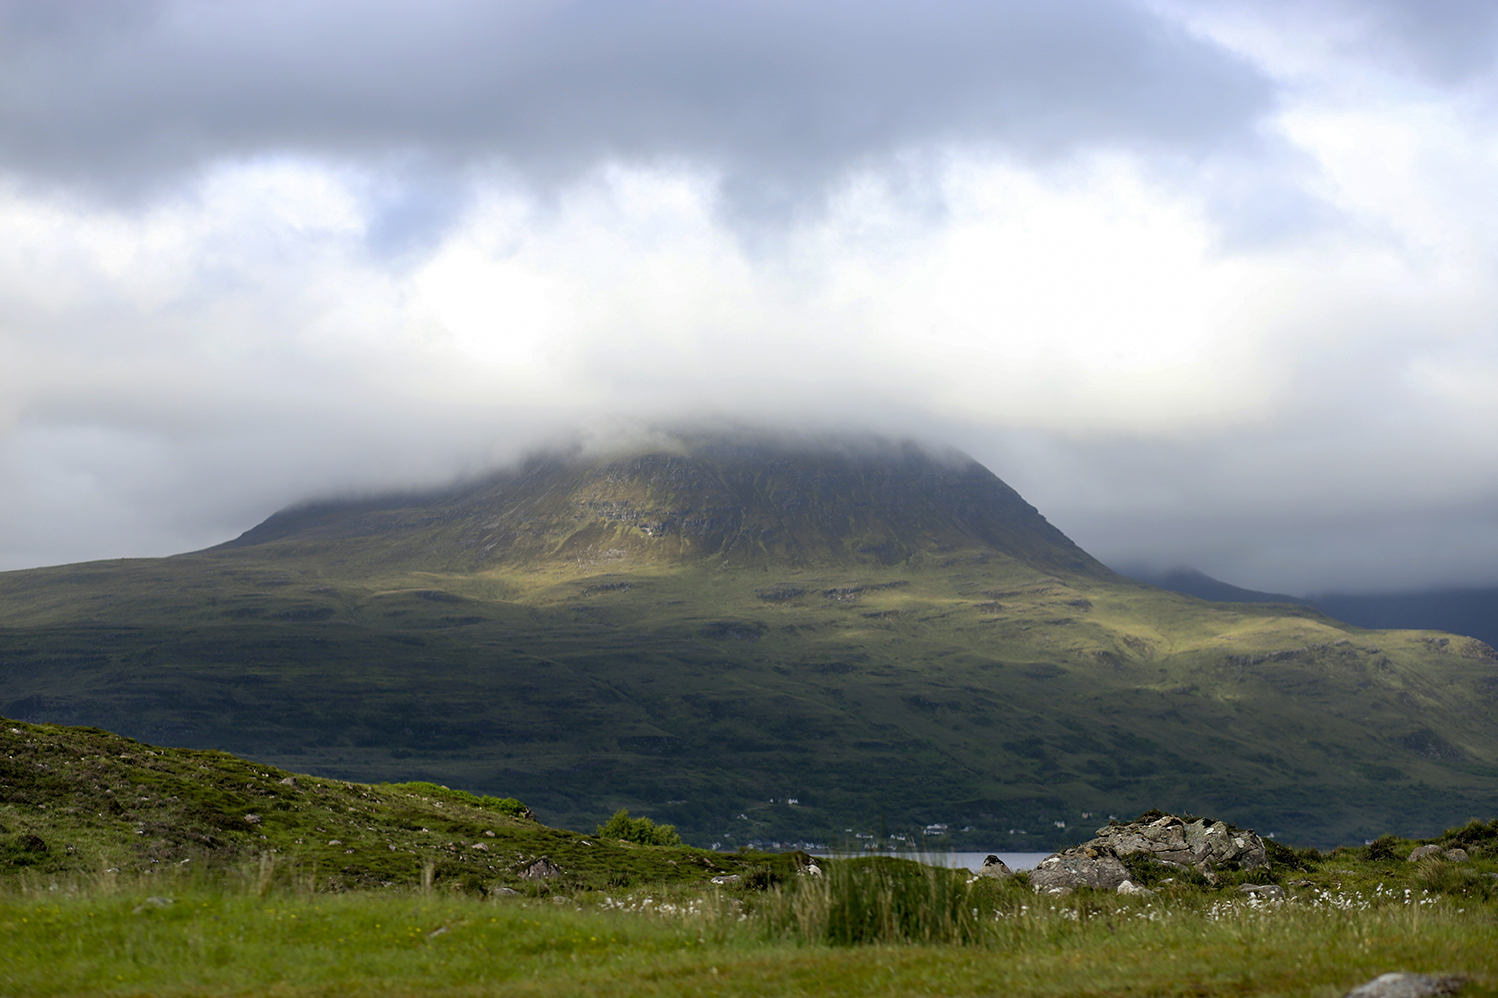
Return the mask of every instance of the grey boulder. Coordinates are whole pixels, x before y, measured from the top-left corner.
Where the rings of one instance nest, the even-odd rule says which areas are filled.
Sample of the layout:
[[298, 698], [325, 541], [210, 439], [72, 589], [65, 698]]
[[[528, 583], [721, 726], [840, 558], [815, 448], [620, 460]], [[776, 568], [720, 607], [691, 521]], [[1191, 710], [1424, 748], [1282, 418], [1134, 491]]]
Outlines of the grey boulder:
[[978, 876], [1002, 879], [1007, 878], [1013, 875], [1013, 871], [996, 855], [988, 855], [978, 871]]
[[1240, 892], [1252, 896], [1274, 899], [1283, 899], [1286, 895], [1285, 889], [1277, 885], [1242, 884], [1238, 888]]
[[1090, 843], [1045, 858], [1029, 873], [1029, 882], [1036, 893], [1060, 893], [1066, 889], [1080, 887], [1114, 890], [1130, 878], [1128, 872], [1111, 848]]
[[519, 872], [519, 876], [523, 879], [534, 880], [550, 879], [562, 876], [564, 872], [555, 865], [546, 857], [542, 856]]
[[1466, 980], [1460, 977], [1438, 977], [1408, 973], [1387, 973], [1348, 992], [1345, 998], [1439, 998], [1456, 994]]

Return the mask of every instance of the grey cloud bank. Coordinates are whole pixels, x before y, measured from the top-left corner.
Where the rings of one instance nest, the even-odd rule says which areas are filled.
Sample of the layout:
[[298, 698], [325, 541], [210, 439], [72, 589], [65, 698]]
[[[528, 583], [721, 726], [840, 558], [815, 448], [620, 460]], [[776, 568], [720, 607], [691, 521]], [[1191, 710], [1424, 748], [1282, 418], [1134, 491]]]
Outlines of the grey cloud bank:
[[694, 419], [872, 432], [958, 446], [991, 467], [1087, 549], [1112, 564], [1191, 565], [1240, 586], [1291, 592], [1498, 583], [1498, 294], [1498, 197], [1490, 189], [1495, 18], [1487, 5], [1371, 3], [757, 3], [0, 3], [0, 485], [0, 568], [194, 549], [232, 537], [279, 507], [314, 496], [441, 483], [578, 431], [599, 436]]
[[1160, 146], [1192, 153], [1243, 139], [1272, 101], [1272, 85], [1244, 60], [1134, 5], [1102, 0], [1061, 3], [798, 3], [763, 0], [703, 4], [676, 0], [507, 3], [231, 3], [168, 2], [81, 6], [8, 2], [0, 88], [23, 96], [0, 109], [0, 155], [12, 168], [39, 179], [87, 184], [101, 190], [146, 188], [222, 159], [281, 154], [504, 165], [542, 188], [576, 176], [604, 158], [649, 162], [679, 158], [718, 170], [745, 210], [769, 202], [807, 198], [854, 166], [930, 142], [996, 143], [1035, 155], [1057, 155], [1099, 143]]

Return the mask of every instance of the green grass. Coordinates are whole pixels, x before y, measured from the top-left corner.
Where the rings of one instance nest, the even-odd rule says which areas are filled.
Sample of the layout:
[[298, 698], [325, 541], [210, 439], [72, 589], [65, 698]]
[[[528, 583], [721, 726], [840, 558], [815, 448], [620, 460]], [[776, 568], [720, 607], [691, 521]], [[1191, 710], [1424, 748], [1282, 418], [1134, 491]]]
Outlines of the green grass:
[[[1141, 898], [1082, 890], [1065, 897], [1036, 896], [1022, 875], [1002, 881], [886, 857], [821, 860], [814, 875], [804, 855], [722, 854], [546, 828], [509, 803], [421, 783], [362, 785], [287, 774], [221, 753], [158, 749], [93, 729], [7, 724], [0, 731], [0, 924], [0, 994], [11, 995], [975, 995], [1335, 995], [1390, 969], [1469, 976], [1472, 998], [1498, 994], [1498, 819], [1453, 827], [1430, 841], [1466, 849], [1468, 862], [1404, 859], [1422, 840], [1382, 836], [1374, 844], [1326, 851], [1271, 844], [1267, 868], [1217, 871], [1215, 880], [1156, 864], [1133, 864], [1155, 894]], [[542, 853], [564, 871], [552, 880], [525, 880], [518, 872]], [[1242, 883], [1279, 884], [1288, 894], [1283, 902], [1248, 897]]]
[[[7, 940], [7, 959], [0, 963], [0, 993], [22, 995], [363, 995], [976, 995], [1262, 995], [1335, 996], [1388, 970], [1467, 975], [1469, 998], [1498, 994], [1498, 949], [1493, 948], [1493, 901], [1377, 888], [1385, 869], [1345, 855], [1342, 887], [1295, 888], [1285, 904], [1252, 903], [1225, 892], [1192, 891], [1140, 900], [1085, 892], [1059, 901], [1038, 900], [1018, 885], [983, 884], [971, 899], [981, 906], [960, 944], [894, 943], [836, 944], [847, 941], [789, 929], [769, 910], [807, 881], [756, 899], [660, 890], [580, 894], [563, 904], [537, 899], [484, 900], [411, 891], [318, 895], [292, 884], [260, 892], [252, 869], [235, 881], [16, 882], [0, 895], [0, 928]], [[854, 876], [842, 884], [871, 886]]]
[[[305, 881], [319, 891], [427, 886], [482, 895], [499, 887], [545, 894], [627, 887], [637, 883], [688, 884], [719, 875], [791, 868], [789, 857], [649, 845], [548, 827], [535, 821], [519, 801], [480, 797], [428, 783], [360, 784], [294, 774], [218, 752], [157, 748], [96, 729], [35, 725], [0, 720], [0, 871], [43, 877], [208, 875], [250, 864], [268, 884]], [[524, 872], [542, 856], [561, 873], [540, 882], [526, 877]]]

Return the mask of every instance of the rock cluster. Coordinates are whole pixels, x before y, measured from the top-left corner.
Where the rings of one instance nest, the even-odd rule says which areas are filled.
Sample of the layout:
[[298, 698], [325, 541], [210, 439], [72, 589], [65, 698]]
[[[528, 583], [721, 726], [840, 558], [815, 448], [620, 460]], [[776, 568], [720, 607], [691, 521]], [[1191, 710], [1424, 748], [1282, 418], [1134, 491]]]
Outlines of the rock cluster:
[[1469, 860], [1469, 855], [1464, 849], [1457, 847], [1447, 849], [1435, 844], [1416, 847], [1407, 858], [1409, 862], [1417, 862], [1428, 858], [1445, 859], [1452, 862], [1463, 862]]
[[1235, 863], [1241, 868], [1248, 869], [1266, 866], [1268, 862], [1266, 849], [1261, 838], [1251, 830], [1243, 831], [1221, 821], [1199, 818], [1190, 821], [1171, 815], [1163, 815], [1148, 821], [1142, 819], [1124, 824], [1112, 824], [1099, 829], [1092, 844], [1109, 845], [1118, 856], [1147, 852], [1161, 862], [1192, 867], [1205, 872], [1214, 867]]
[[1220, 821], [1198, 818], [1189, 821], [1178, 816], [1153, 814], [1132, 822], [1108, 825], [1097, 830], [1096, 839], [1042, 860], [1030, 874], [1030, 882], [1037, 891], [1055, 893], [1080, 886], [1134, 893], [1142, 889], [1133, 884], [1120, 857], [1143, 853], [1163, 863], [1184, 868], [1189, 867], [1210, 875], [1215, 867], [1233, 864], [1244, 870], [1267, 866], [1267, 853], [1262, 839], [1253, 832], [1241, 830]]

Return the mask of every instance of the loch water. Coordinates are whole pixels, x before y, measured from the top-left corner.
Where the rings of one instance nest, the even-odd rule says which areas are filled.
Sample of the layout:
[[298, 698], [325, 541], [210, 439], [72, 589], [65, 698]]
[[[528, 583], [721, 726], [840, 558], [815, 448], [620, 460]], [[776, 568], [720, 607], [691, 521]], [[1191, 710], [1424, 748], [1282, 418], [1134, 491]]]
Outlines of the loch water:
[[[1030, 870], [1051, 852], [955, 851], [929, 851], [924, 852], [886, 852], [881, 855], [893, 855], [927, 864], [957, 869], [964, 868], [974, 872], [979, 870], [987, 856], [994, 854], [1012, 870]], [[873, 855], [869, 852], [849, 853], [827, 851], [814, 854], [838, 857]]]

